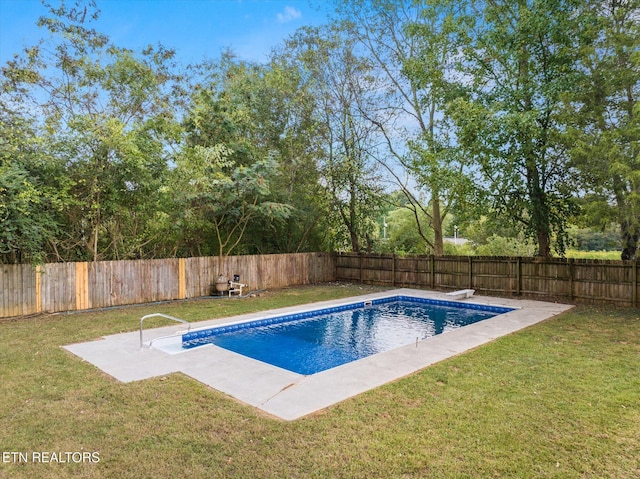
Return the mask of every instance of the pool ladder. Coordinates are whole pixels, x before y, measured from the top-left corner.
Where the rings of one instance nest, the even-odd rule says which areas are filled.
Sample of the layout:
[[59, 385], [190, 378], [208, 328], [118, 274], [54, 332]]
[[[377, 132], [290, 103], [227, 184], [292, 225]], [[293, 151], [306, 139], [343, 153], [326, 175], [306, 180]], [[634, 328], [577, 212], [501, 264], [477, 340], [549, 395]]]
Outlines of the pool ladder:
[[[153, 317], [162, 317], [178, 322], [183, 323], [188, 325], [187, 333], [190, 331], [191, 325], [188, 321], [178, 318], [161, 313], [155, 313], [143, 316], [140, 320], [140, 349], [143, 349], [143, 321], [148, 318]], [[162, 339], [160, 338], [155, 338], [152, 342], [156, 339]], [[165, 336], [168, 337], [170, 336]]]

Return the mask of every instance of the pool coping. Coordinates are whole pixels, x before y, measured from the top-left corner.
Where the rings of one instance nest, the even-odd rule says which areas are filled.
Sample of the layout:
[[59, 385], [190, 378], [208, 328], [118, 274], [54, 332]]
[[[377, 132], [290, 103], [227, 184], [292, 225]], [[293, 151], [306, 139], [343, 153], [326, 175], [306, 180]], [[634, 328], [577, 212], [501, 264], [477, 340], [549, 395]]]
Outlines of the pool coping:
[[[286, 420], [295, 420], [367, 391], [416, 372], [433, 364], [552, 317], [574, 307], [570, 305], [530, 300], [476, 296], [456, 301], [439, 292], [403, 288], [393, 290], [230, 317], [193, 323], [193, 329], [235, 323], [315, 309], [332, 307], [391, 296], [406, 295], [452, 302], [461, 302], [516, 308], [512, 311], [392, 350], [365, 358], [308, 376], [297, 374], [241, 355], [213, 345], [202, 346], [177, 354], [172, 354], [153, 347], [140, 349], [139, 331], [106, 336], [99, 340], [62, 346], [67, 350], [87, 361], [121, 382], [131, 382], [181, 372], [213, 388], [276, 417]], [[183, 325], [144, 330], [145, 346], [159, 338], [184, 332]]]

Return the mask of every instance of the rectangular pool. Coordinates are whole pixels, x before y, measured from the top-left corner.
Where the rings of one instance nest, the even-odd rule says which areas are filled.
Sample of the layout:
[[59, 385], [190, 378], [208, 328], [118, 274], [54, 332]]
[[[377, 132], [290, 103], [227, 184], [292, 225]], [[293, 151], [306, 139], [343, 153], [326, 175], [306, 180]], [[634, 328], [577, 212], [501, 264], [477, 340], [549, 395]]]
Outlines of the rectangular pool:
[[513, 308], [447, 301], [401, 295], [357, 302], [329, 308], [314, 310], [193, 331], [182, 335], [182, 347], [188, 349], [208, 344], [212, 344], [257, 360], [303, 375], [310, 375], [379, 353], [397, 348], [513, 310]]

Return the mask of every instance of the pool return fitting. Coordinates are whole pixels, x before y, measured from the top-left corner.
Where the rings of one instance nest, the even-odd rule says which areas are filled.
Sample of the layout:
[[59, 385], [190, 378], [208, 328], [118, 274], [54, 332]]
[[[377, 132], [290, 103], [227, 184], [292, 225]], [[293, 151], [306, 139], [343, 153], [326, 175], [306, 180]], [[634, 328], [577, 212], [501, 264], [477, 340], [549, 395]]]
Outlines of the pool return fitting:
[[[162, 313], [154, 313], [147, 315], [143, 316], [140, 320], [140, 349], [142, 350], [144, 345], [143, 340], [143, 321], [148, 318], [153, 317], [162, 317], [178, 322], [183, 323], [188, 325], [187, 333], [189, 332], [192, 324], [185, 320], [167, 315]], [[157, 339], [162, 339], [160, 338], [154, 338]], [[169, 337], [174, 335], [170, 335]]]

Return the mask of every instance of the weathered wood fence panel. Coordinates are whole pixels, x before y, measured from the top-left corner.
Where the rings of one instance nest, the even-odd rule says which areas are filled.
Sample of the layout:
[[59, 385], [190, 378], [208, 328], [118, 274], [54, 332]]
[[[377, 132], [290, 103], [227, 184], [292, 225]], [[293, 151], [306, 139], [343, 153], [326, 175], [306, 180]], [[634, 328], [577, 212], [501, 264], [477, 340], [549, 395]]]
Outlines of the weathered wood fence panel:
[[38, 312], [36, 305], [36, 278], [40, 279], [36, 272], [36, 268], [29, 265], [0, 265], [0, 314], [5, 317], [33, 314]]
[[298, 254], [263, 255], [226, 257], [221, 260], [216, 257], [123, 261], [109, 261], [86, 263], [55, 263], [34, 267], [30, 265], [0, 265], [0, 317], [11, 317], [46, 312], [71, 311], [168, 300], [192, 298], [210, 295], [217, 276], [222, 273], [230, 279], [236, 274], [240, 275], [241, 282], [248, 284], [250, 289], [266, 289], [331, 281], [335, 280], [335, 257], [327, 253], [302, 253]]
[[40, 281], [41, 285], [41, 304], [39, 306], [40, 311], [45, 312], [54, 312], [76, 310], [76, 297], [75, 293], [76, 277], [76, 263], [53, 263], [51, 264], [46, 264], [41, 267]]
[[568, 301], [578, 301], [595, 304], [615, 304], [623, 306], [638, 306], [639, 287], [638, 283], [639, 265], [637, 261], [618, 261], [530, 258], [518, 257], [420, 256], [406, 256], [342, 253], [336, 256], [336, 280], [359, 281], [365, 283], [396, 287], [411, 287], [445, 289], [474, 289], [481, 293], [551, 297]]
[[506, 257], [408, 256], [354, 254], [303, 253], [297, 254], [257, 255], [225, 257], [221, 260], [215, 257], [81, 263], [56, 263], [34, 267], [30, 265], [0, 265], [0, 317], [11, 317], [46, 312], [70, 311], [167, 300], [209, 296], [219, 273], [231, 278], [236, 275], [252, 289], [277, 288], [339, 280], [377, 284], [392, 287], [408, 287], [444, 289], [475, 289], [481, 293], [490, 294], [553, 297], [560, 300], [639, 307], [638, 262]]
[[211, 257], [189, 258], [185, 259], [186, 279], [186, 297], [196, 297], [210, 295], [217, 277], [221, 274], [230, 279], [235, 275], [240, 275], [240, 282], [247, 284], [250, 289], [278, 288], [296, 285], [311, 284], [335, 280], [335, 269], [334, 258], [331, 254], [323, 253], [302, 253], [295, 254], [252, 255], [224, 257], [220, 263], [219, 257]]
[[95, 308], [117, 306], [127, 304], [134, 304], [175, 299], [179, 298], [179, 259], [162, 259], [158, 260], [109, 261], [88, 263], [88, 308]]

